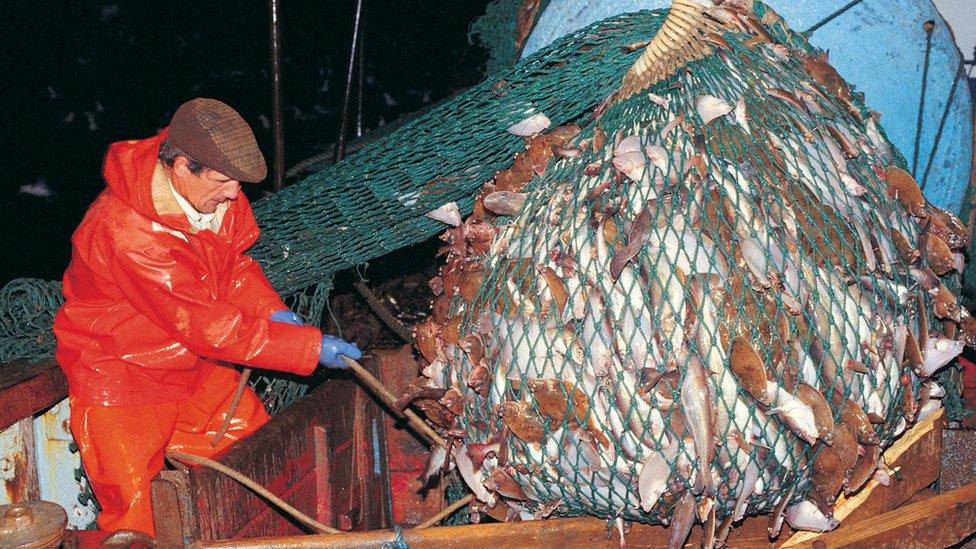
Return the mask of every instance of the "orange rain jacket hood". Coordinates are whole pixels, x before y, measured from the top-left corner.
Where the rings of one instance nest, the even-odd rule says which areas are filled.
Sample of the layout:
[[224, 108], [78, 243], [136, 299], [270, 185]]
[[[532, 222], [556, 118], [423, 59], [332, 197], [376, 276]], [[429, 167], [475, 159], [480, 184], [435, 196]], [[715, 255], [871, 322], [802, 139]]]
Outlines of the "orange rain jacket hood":
[[217, 233], [192, 228], [176, 200], [165, 172], [156, 158], [166, 130], [152, 138], [112, 143], [105, 158], [103, 172], [109, 187], [98, 196], [72, 237], [73, 256], [64, 276], [64, 304], [55, 318], [56, 358], [67, 377], [71, 396], [79, 403], [114, 406], [170, 402], [187, 398], [217, 362], [227, 362], [306, 375], [316, 369], [322, 338], [319, 329], [268, 321], [272, 312], [287, 308], [267, 280], [258, 264], [243, 253], [256, 241], [259, 231], [250, 206], [243, 193], [216, 213], [223, 216]]

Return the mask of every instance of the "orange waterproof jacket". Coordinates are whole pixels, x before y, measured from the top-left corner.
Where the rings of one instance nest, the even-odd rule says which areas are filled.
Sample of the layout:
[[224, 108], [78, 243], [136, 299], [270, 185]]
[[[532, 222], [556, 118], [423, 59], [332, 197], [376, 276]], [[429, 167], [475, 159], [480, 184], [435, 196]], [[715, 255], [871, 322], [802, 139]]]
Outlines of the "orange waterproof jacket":
[[243, 194], [216, 212], [223, 217], [218, 232], [193, 229], [176, 201], [165, 173], [155, 159], [166, 130], [153, 138], [112, 143], [105, 158], [103, 171], [108, 187], [96, 199], [72, 237], [73, 253], [64, 277], [65, 302], [55, 318], [54, 329], [57, 340], [56, 359], [67, 376], [70, 394], [80, 403], [114, 406], [168, 402], [187, 398], [217, 361], [306, 375], [316, 369], [322, 338], [319, 329], [269, 321], [271, 312], [287, 308], [266, 279], [259, 265], [243, 252], [256, 241], [259, 231], [250, 206]]

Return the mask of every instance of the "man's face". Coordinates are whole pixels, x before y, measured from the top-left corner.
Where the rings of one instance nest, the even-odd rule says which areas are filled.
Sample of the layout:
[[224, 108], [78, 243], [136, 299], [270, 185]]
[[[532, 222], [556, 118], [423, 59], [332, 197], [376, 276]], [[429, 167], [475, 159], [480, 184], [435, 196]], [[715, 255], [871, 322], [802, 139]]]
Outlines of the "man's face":
[[240, 192], [240, 182], [212, 169], [206, 168], [199, 175], [193, 174], [188, 169], [180, 170], [180, 182], [176, 184], [177, 190], [199, 213], [213, 213], [219, 204], [237, 199]]

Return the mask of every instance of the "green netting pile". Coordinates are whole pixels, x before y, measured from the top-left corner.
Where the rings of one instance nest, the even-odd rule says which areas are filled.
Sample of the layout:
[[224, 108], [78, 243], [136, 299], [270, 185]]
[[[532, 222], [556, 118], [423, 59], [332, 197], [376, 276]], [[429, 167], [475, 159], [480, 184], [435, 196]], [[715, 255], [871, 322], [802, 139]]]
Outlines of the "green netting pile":
[[45, 281], [37, 279], [15, 279], [0, 289], [0, 362], [7, 362], [20, 359], [38, 359], [53, 356], [55, 341], [52, 330], [54, 316], [63, 302], [61, 283], [57, 281]]
[[[561, 102], [548, 109], [540, 103], [508, 132], [530, 136], [510, 167], [485, 180], [470, 217], [442, 236], [448, 261], [431, 285], [435, 295], [431, 317], [417, 328], [417, 345], [427, 362], [420, 384], [443, 389], [443, 397], [417, 402], [446, 431], [465, 434], [453, 453], [455, 464], [479, 500], [525, 518], [540, 518], [554, 512], [675, 524], [674, 535], [686, 534], [697, 513], [711, 534], [748, 514], [777, 511], [798, 528], [830, 529], [836, 496], [860, 489], [872, 476], [889, 474], [879, 461], [880, 450], [915, 421], [938, 409], [944, 389], [928, 378], [974, 340], [974, 323], [941, 277], [961, 270], [966, 231], [957, 218], [928, 205], [866, 108], [802, 36], [790, 32], [776, 15], [757, 4], [754, 13], [725, 7], [704, 10], [711, 29], [693, 38], [710, 53], [678, 64], [670, 76], [628, 97], [612, 97], [592, 112], [578, 111], [573, 125], [550, 124], [549, 118], [567, 119]], [[639, 13], [588, 29], [629, 24], [646, 30], [640, 38], [654, 37], [663, 13]], [[580, 80], [596, 83], [585, 60], [574, 66]]]
[[504, 69], [512, 67], [518, 59], [528, 36], [540, 16], [548, 5], [550, 0], [495, 0], [486, 7], [486, 13], [474, 21], [469, 28], [468, 39], [472, 42], [476, 37], [490, 55], [485, 67], [486, 73], [491, 76]]

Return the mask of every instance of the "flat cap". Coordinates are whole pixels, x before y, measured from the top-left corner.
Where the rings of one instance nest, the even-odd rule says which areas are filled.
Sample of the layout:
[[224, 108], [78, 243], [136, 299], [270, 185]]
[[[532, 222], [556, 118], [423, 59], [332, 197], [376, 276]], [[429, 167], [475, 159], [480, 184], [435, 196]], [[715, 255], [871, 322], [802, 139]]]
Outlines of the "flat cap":
[[173, 144], [207, 167], [239, 181], [256, 183], [261, 181], [267, 176], [267, 166], [250, 127], [237, 111], [221, 101], [207, 98], [197, 98], [180, 105], [170, 122], [168, 138]]

